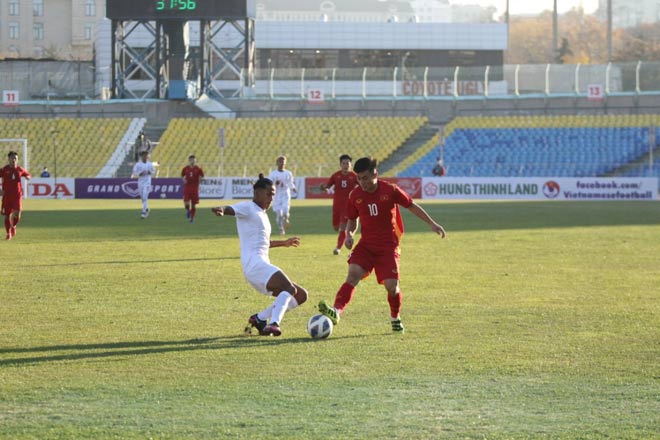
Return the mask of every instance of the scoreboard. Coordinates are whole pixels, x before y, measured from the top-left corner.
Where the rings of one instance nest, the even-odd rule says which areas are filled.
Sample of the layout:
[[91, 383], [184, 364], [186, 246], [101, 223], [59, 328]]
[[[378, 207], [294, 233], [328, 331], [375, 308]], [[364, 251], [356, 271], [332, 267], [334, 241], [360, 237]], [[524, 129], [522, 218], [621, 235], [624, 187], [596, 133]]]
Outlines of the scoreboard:
[[111, 19], [128, 20], [209, 20], [246, 18], [255, 16], [254, 0], [106, 0], [106, 17]]

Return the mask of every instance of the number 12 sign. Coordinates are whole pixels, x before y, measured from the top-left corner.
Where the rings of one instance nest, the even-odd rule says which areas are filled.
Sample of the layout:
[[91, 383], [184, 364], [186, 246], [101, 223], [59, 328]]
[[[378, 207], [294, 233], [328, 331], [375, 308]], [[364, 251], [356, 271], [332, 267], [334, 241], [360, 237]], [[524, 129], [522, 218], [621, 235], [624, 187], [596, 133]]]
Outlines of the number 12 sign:
[[323, 90], [319, 89], [309, 89], [308, 92], [308, 102], [312, 104], [320, 104], [324, 102], [324, 95]]

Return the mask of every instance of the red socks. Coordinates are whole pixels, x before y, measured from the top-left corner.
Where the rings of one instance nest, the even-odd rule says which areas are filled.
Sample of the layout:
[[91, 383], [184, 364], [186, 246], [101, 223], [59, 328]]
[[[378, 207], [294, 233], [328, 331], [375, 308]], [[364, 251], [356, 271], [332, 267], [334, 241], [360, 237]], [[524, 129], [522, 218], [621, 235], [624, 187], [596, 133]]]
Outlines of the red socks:
[[194, 219], [196, 211], [195, 205], [193, 205], [193, 206], [190, 210], [190, 218], [191, 220]]
[[336, 295], [335, 299], [334, 306], [337, 311], [341, 313], [346, 306], [348, 305], [352, 298], [356, 288], [348, 283], [343, 283]]
[[11, 224], [10, 219], [9, 221], [10, 216], [5, 216], [5, 225], [6, 231], [8, 234], [11, 228]]
[[[340, 288], [335, 297], [334, 307], [340, 314], [350, 302], [355, 291], [355, 287], [345, 282]], [[399, 317], [402, 305], [402, 293], [400, 292], [395, 297], [388, 294], [387, 297], [390, 308], [390, 315], [393, 319]]]
[[402, 302], [402, 294], [400, 291], [397, 295], [393, 296], [392, 296], [388, 294], [388, 300], [390, 307], [391, 317], [394, 318], [399, 318]]

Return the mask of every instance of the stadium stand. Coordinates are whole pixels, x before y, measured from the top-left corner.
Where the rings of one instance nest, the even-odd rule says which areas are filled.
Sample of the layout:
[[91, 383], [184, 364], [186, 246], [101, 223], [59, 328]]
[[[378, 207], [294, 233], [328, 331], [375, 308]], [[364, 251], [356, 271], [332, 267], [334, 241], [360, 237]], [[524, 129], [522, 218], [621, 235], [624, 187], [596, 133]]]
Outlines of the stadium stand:
[[[355, 158], [368, 155], [385, 159], [428, 121], [426, 117], [368, 117], [350, 118], [324, 117], [320, 118], [270, 118], [223, 120], [209, 119], [173, 119], [164, 133], [152, 157], [161, 164], [161, 177], [178, 176], [189, 154], [195, 154], [207, 175], [254, 176], [261, 172], [266, 174], [274, 168], [277, 156], [283, 154], [289, 158], [287, 166], [296, 176], [322, 176], [332, 174], [338, 167], [338, 157], [347, 152]], [[224, 147], [219, 147], [219, 129], [224, 129]]]
[[399, 171], [406, 170], [411, 166], [419, 161], [427, 155], [435, 158], [431, 168], [435, 165], [435, 159], [437, 159], [438, 153], [437, 149], [439, 140], [439, 135], [436, 134], [427, 142], [403, 160], [390, 170], [381, 174], [385, 177], [393, 177], [397, 175]]
[[[132, 122], [131, 118], [55, 118], [35, 118], [33, 119], [0, 119], [0, 137], [5, 138], [24, 138], [28, 140], [28, 147], [30, 170], [34, 176], [38, 176], [42, 167], [47, 166], [56, 177], [96, 177], [112, 155], [120, 146]], [[6, 151], [11, 147], [4, 145]]]
[[[512, 177], [540, 176], [545, 177], [573, 177], [619, 175], [616, 171], [627, 164], [643, 161], [649, 154], [649, 129], [660, 124], [660, 115], [609, 115], [605, 116], [567, 116], [483, 117], [458, 117], [445, 127], [444, 163], [449, 176]], [[438, 149], [433, 149], [402, 172], [398, 176], [430, 176], [438, 154]]]

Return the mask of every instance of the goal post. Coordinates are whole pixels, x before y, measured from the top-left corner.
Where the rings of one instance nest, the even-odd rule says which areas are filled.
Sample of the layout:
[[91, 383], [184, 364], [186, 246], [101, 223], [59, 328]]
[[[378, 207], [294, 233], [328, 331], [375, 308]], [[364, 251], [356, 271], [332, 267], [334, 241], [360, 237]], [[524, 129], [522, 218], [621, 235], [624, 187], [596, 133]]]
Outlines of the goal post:
[[[5, 144], [10, 144], [10, 150], [20, 150], [22, 155], [23, 161], [23, 168], [29, 171], [29, 162], [28, 139], [26, 138], [0, 138], [0, 143]], [[25, 185], [24, 197], [29, 198], [28, 183], [26, 180]], [[5, 151], [3, 157], [7, 158], [6, 157], [7, 151]]]

